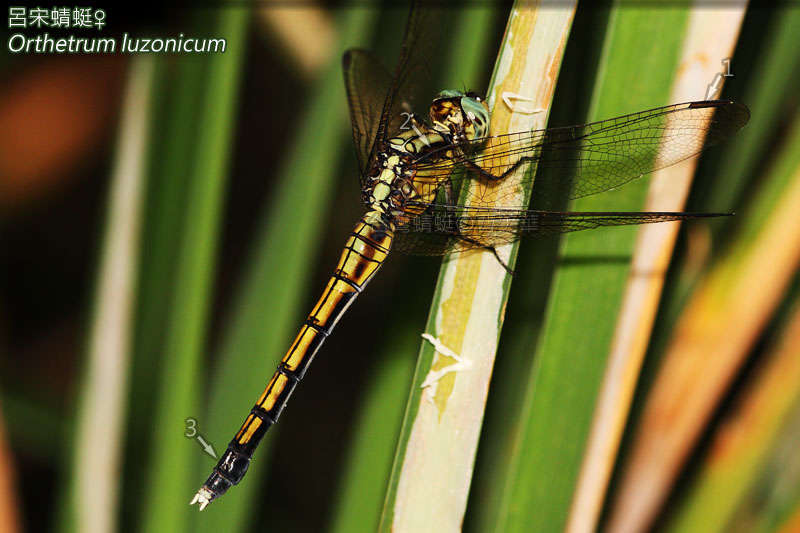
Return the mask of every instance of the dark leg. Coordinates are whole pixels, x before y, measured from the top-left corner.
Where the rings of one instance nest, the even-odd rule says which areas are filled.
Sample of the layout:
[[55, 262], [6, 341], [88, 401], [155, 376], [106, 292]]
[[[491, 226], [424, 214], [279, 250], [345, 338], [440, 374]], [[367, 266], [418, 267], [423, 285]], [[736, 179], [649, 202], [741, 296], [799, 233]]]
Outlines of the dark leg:
[[482, 248], [488, 251], [491, 251], [499, 263], [506, 271], [509, 275], [514, 276], [516, 271], [510, 268], [508, 264], [504, 262], [497, 252], [496, 248], [493, 246], [489, 246], [469, 237], [463, 236], [458, 236], [458, 238], [478, 248]]
[[524, 163], [534, 161], [535, 157], [525, 156], [516, 161], [516, 162], [500, 175], [495, 175], [485, 170], [477, 164], [472, 161], [467, 159], [463, 162], [466, 167], [476, 173], [482, 178], [491, 181], [498, 181], [504, 179], [514, 172]]
[[509, 267], [509, 265], [502, 260], [497, 252], [496, 247], [490, 246], [485, 248], [493, 253], [495, 257], [500, 264], [506, 271], [510, 275], [513, 277], [515, 275], [515, 271]]

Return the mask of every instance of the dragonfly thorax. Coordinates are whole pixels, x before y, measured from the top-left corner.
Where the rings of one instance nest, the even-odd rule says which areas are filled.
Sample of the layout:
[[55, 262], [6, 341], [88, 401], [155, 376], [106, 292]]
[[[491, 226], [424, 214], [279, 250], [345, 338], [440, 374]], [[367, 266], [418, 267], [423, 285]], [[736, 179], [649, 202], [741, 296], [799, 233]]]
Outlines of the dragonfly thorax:
[[424, 211], [424, 205], [433, 201], [438, 187], [447, 175], [421, 175], [417, 172], [415, 163], [424, 157], [428, 163], [441, 159], [450, 159], [453, 155], [452, 147], [460, 142], [467, 142], [484, 136], [488, 133], [489, 111], [484, 101], [477, 94], [455, 91], [443, 91], [434, 99], [429, 111], [432, 126], [427, 125], [411, 113], [395, 136], [388, 139], [374, 161], [363, 191], [363, 199], [371, 208], [401, 222]]
[[378, 155], [378, 162], [372, 175], [368, 177], [368, 185], [363, 192], [365, 202], [373, 209], [391, 215], [397, 214], [403, 210], [408, 202], [417, 196], [413, 183], [413, 173], [409, 169], [411, 155], [400, 151], [392, 151]]

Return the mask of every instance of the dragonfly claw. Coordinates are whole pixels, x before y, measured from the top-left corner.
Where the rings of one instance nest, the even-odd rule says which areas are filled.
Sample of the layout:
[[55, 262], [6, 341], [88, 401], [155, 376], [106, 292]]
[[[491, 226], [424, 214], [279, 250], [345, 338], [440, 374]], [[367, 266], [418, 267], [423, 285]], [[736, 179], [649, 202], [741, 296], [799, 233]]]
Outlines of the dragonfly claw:
[[211, 502], [213, 496], [209, 490], [204, 486], [202, 486], [195, 495], [189, 505], [193, 505], [198, 502], [199, 507], [199, 511], [203, 511], [207, 505]]

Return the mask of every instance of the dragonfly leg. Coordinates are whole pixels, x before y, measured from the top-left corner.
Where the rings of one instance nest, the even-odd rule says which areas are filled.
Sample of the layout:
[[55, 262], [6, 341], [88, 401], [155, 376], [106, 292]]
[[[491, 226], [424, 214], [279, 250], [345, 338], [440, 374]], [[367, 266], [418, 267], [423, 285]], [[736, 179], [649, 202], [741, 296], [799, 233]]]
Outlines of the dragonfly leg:
[[480, 177], [489, 181], [499, 181], [504, 179], [511, 175], [525, 163], [530, 162], [535, 160], [535, 158], [530, 156], [523, 156], [501, 174], [499, 175], [495, 175], [484, 169], [476, 163], [468, 159], [464, 161], [464, 165], [469, 169], [477, 173]]
[[506, 271], [509, 275], [514, 276], [515, 272], [499, 255], [495, 247], [484, 244], [477, 240], [466, 236], [462, 235], [458, 238], [477, 247], [482, 248], [488, 251], [492, 252], [496, 259], [499, 263]]
[[510, 275], [515, 277], [516, 272], [498, 255], [496, 247], [490, 246], [485, 248], [492, 252], [497, 260], [500, 264], [506, 271]]
[[443, 183], [442, 188], [445, 199], [445, 204], [449, 206], [453, 204], [455, 200], [453, 188], [451, 180], [449, 178]]

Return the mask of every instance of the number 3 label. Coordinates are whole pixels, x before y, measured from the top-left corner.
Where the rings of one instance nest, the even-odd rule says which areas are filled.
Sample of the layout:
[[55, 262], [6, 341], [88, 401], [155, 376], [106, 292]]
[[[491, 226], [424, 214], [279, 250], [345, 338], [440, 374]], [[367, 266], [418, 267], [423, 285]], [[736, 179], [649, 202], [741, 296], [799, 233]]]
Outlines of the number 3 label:
[[194, 438], [197, 434], [197, 420], [193, 418], [187, 418], [185, 421], [186, 425], [186, 429], [184, 435], [188, 438]]

